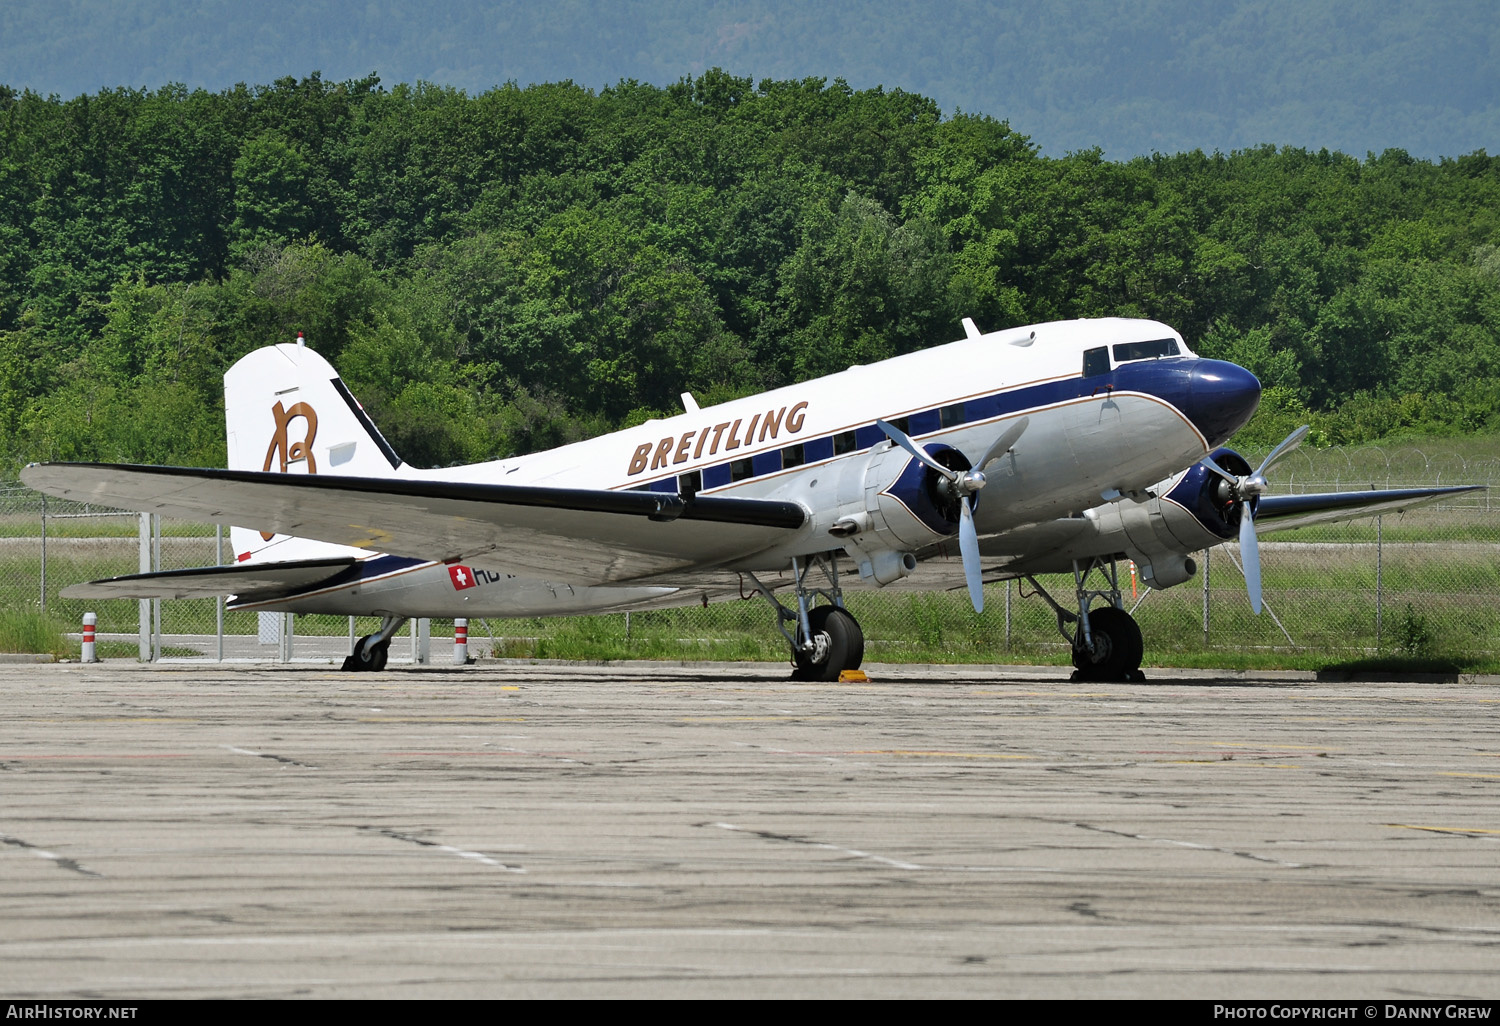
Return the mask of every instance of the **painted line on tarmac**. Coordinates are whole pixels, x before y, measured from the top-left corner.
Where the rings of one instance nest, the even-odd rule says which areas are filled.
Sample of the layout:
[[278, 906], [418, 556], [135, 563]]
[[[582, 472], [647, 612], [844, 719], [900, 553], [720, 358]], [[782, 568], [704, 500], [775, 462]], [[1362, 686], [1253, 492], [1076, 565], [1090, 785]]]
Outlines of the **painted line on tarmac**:
[[296, 766], [301, 768], [318, 769], [319, 767], [304, 763], [287, 757], [240, 748], [223, 743], [221, 747], [232, 753], [270, 760], [286, 765]]
[[1151, 837], [1079, 822], [1070, 822], [1069, 825], [1088, 831], [1097, 832], [1157, 844], [1165, 844], [1192, 849], [1215, 852], [1289, 868], [1307, 868], [1307, 864], [1287, 861], [1244, 851], [1199, 843], [1166, 838]]
[[0, 834], [0, 843], [23, 849], [38, 857], [49, 860], [60, 868], [72, 871], [89, 877], [103, 877], [100, 873], [87, 869], [73, 859], [58, 855], [16, 837]]
[[723, 822], [715, 822], [710, 825], [729, 831], [749, 833], [766, 839], [782, 841], [820, 849], [833, 851], [853, 857], [868, 860], [894, 868], [912, 870], [921, 870], [929, 867], [893, 859], [860, 850], [847, 848], [824, 842], [820, 842], [794, 836], [747, 828]]
[[724, 822], [695, 824], [699, 826], [712, 826], [724, 830], [749, 834], [763, 839], [789, 843], [836, 852], [898, 869], [931, 872], [994, 873], [1060, 873], [1060, 868], [1048, 866], [989, 866], [917, 864], [893, 859], [856, 849], [849, 848], [796, 836], [744, 827]]
[[931, 750], [854, 750], [837, 754], [846, 755], [890, 755], [900, 757], [942, 757], [976, 759], [1017, 760], [1036, 760], [1037, 756], [1027, 755]]
[[512, 873], [524, 874], [528, 871], [524, 867], [508, 865], [479, 852], [467, 850], [406, 834], [387, 828], [358, 827], [363, 831], [370, 831], [397, 840], [433, 849], [440, 852], [476, 862]]

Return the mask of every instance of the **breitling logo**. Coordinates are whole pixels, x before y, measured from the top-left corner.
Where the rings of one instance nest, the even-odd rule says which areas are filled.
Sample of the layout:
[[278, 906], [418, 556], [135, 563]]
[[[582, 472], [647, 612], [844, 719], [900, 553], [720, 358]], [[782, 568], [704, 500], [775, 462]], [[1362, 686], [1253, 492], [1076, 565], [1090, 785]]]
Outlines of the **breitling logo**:
[[783, 407], [753, 416], [742, 432], [743, 418], [724, 422], [707, 428], [690, 430], [681, 435], [664, 438], [657, 443], [642, 443], [635, 451], [629, 463], [628, 474], [633, 477], [649, 469], [655, 470], [701, 458], [706, 453], [711, 456], [719, 454], [721, 443], [725, 452], [777, 438], [783, 426], [787, 435], [799, 433], [804, 426], [807, 401], [802, 401], [790, 407]]
[[[310, 405], [299, 402], [287, 410], [279, 400], [271, 409], [276, 425], [264, 462], [263, 471], [269, 471], [274, 460], [279, 454], [279, 470], [286, 473], [289, 463], [306, 460], [308, 473], [317, 473], [316, 465], [312, 450], [312, 445], [317, 433], [318, 421], [316, 413]], [[302, 441], [289, 444], [289, 425], [296, 417], [302, 417], [307, 425]]]
[[[276, 425], [264, 460], [263, 471], [268, 472], [279, 456], [279, 470], [284, 473], [292, 463], [305, 462], [307, 474], [315, 474], [317, 469], [312, 447], [317, 433], [318, 419], [315, 411], [308, 403], [298, 402], [288, 409], [278, 400], [271, 410]], [[291, 443], [289, 429], [292, 421], [300, 417], [304, 421], [305, 429], [301, 440]], [[270, 540], [275, 533], [260, 532], [263, 540]]]

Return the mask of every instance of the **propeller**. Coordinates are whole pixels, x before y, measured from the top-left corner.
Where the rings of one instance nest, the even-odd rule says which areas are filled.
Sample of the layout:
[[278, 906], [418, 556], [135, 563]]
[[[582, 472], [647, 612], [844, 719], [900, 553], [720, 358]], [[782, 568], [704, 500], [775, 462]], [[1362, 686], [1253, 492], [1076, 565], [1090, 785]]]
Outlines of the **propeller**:
[[1241, 507], [1239, 534], [1242, 565], [1252, 607], [1256, 615], [1262, 611], [1261, 574], [1257, 534], [1254, 523], [1255, 501], [1269, 489], [1265, 473], [1301, 444], [1309, 433], [1310, 425], [1302, 425], [1278, 444], [1255, 471], [1245, 476], [1236, 476], [1223, 469], [1208, 455], [1199, 462], [1222, 479], [1225, 502], [1238, 502]]
[[1021, 418], [998, 437], [974, 468], [966, 471], [946, 467], [936, 461], [903, 432], [884, 420], [877, 419], [875, 423], [893, 442], [936, 473], [952, 495], [956, 495], [959, 501], [959, 546], [971, 601], [976, 612], [983, 612], [983, 600], [981, 559], [977, 534], [973, 516], [971, 497], [988, 483], [982, 469], [1011, 449], [1029, 424], [1028, 418]]

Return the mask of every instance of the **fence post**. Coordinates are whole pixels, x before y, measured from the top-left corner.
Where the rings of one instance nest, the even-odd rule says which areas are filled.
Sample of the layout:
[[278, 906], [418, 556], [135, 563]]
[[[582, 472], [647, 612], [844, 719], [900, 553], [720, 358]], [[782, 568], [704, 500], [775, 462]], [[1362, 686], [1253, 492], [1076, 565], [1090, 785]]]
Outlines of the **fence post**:
[[[162, 600], [158, 598], [151, 599], [153, 627], [153, 646], [152, 662], [160, 661], [162, 650]], [[160, 571], [162, 567], [161, 552], [161, 515], [151, 514], [152, 553], [153, 571]]]
[[1205, 549], [1203, 561], [1203, 586], [1202, 619], [1203, 642], [1205, 649], [1209, 643], [1209, 610], [1210, 588], [1210, 557], [1211, 549]]
[[1006, 582], [1005, 607], [1005, 647], [1008, 652], [1012, 647], [1012, 588], [1013, 582], [1010, 578]]
[[1377, 516], [1377, 564], [1376, 587], [1376, 629], [1377, 655], [1381, 648], [1382, 640], [1383, 584], [1383, 516]]
[[419, 617], [412, 620], [413, 664], [427, 665], [430, 661], [430, 618]]
[[[216, 657], [218, 662], [222, 662], [224, 658], [224, 618], [225, 598], [222, 594], [216, 597]], [[216, 523], [215, 527], [216, 549], [216, 565], [223, 566], [223, 540], [222, 525]]]
[[44, 614], [46, 610], [47, 589], [47, 498], [44, 493], [41, 497], [41, 531], [40, 592], [40, 609]]
[[[151, 661], [151, 599], [139, 599], [138, 604], [138, 656], [141, 661]], [[150, 542], [151, 530], [150, 513], [141, 513], [139, 523], [139, 553], [138, 564], [140, 573], [151, 573], [151, 547]]]

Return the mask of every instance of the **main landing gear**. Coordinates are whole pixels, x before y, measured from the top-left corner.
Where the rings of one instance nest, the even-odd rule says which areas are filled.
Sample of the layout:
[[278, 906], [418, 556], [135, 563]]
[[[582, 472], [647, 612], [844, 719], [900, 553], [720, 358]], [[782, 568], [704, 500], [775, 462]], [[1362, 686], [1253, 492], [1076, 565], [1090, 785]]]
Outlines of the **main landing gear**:
[[355, 646], [353, 653], [345, 658], [341, 670], [359, 672], [381, 672], [385, 667], [388, 659], [390, 640], [408, 621], [409, 617], [399, 616], [388, 616], [383, 619], [381, 630], [374, 634], [361, 637]]
[[[1072, 645], [1074, 672], [1071, 680], [1141, 682], [1146, 679], [1139, 668], [1143, 653], [1143, 640], [1139, 627], [1123, 606], [1115, 560], [1095, 557], [1085, 562], [1074, 560], [1075, 592], [1079, 613], [1063, 608], [1030, 575], [1025, 578], [1056, 613], [1059, 631]], [[1090, 579], [1096, 572], [1103, 580], [1103, 588], [1089, 588]], [[1090, 605], [1097, 598], [1108, 603], [1090, 611]]]
[[[809, 564], [792, 559], [797, 605], [795, 610], [784, 605], [752, 574], [747, 574], [757, 591], [773, 605], [777, 614], [777, 626], [790, 645], [792, 658], [791, 680], [837, 682], [842, 671], [856, 669], [861, 665], [864, 652], [864, 638], [858, 623], [843, 607], [842, 591], [838, 583], [836, 556], [814, 556]], [[809, 587], [807, 577], [814, 565], [827, 577], [828, 587]], [[813, 606], [814, 600], [821, 595], [827, 604]]]

